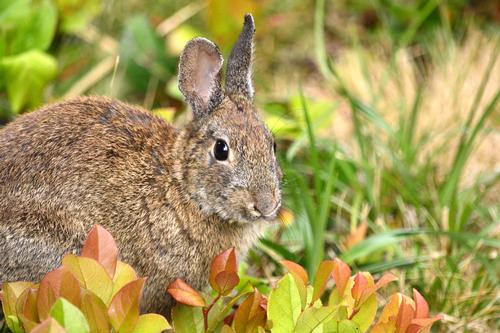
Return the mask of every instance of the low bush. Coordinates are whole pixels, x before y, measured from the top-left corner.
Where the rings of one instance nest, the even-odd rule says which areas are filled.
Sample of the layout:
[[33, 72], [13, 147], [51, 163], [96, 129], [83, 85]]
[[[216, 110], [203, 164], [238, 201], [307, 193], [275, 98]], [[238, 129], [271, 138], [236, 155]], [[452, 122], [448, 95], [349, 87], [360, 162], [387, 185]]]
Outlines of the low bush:
[[[339, 259], [321, 261], [312, 282], [303, 267], [291, 261], [282, 261], [288, 272], [271, 289], [267, 296], [253, 287], [248, 279], [240, 279], [237, 270], [235, 248], [230, 248], [214, 258], [209, 275], [210, 293], [200, 293], [178, 278], [166, 290], [178, 302], [172, 311], [172, 321], [175, 332], [226, 332], [245, 333], [256, 332], [287, 333], [328, 332], [332, 333], [371, 332], [420, 333], [429, 332], [432, 325], [440, 317], [429, 317], [429, 308], [424, 298], [415, 289], [413, 299], [399, 293], [392, 294], [376, 321], [379, 304], [375, 293], [387, 284], [397, 280], [393, 274], [385, 273], [377, 282], [368, 272], [359, 272], [353, 275], [349, 266]], [[69, 254], [62, 259], [62, 266], [46, 274], [39, 284], [28, 282], [11, 282], [3, 284], [0, 297], [7, 326], [14, 333], [35, 332], [65, 332], [70, 333], [103, 332], [151, 333], [164, 331], [171, 328], [166, 319], [158, 314], [140, 314], [140, 299], [146, 278], [138, 278], [132, 267], [118, 260], [118, 249], [111, 235], [103, 227], [95, 226], [88, 235], [80, 256]], [[332, 281], [336, 284], [329, 293], [325, 293]]]

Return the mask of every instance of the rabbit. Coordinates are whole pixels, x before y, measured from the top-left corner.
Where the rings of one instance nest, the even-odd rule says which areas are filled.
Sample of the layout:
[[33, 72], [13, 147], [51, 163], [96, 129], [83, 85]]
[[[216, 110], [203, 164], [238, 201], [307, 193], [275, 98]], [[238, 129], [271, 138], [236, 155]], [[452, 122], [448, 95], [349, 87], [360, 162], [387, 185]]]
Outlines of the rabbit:
[[46, 106], [17, 118], [0, 131], [0, 282], [23, 280], [37, 281], [45, 274], [58, 266], [66, 253], [78, 253], [87, 234], [93, 225], [98, 224], [109, 230], [116, 240], [122, 260], [132, 265], [140, 275], [148, 277], [141, 305], [141, 312], [154, 312], [168, 316], [175, 302], [165, 293], [169, 284], [178, 277], [197, 289], [206, 288], [211, 262], [216, 254], [235, 246], [239, 260], [243, 258], [268, 225], [275, 220], [281, 205], [281, 188], [282, 173], [275, 152], [276, 147], [272, 134], [260, 118], [253, 103], [254, 91], [251, 76], [253, 40], [255, 27], [252, 15], [246, 14], [243, 29], [228, 59], [225, 89], [221, 85], [223, 58], [217, 46], [205, 38], [196, 38], [188, 42], [179, 59], [179, 87], [192, 111], [192, 120], [183, 128], [177, 128], [146, 110], [104, 97], [82, 97]]

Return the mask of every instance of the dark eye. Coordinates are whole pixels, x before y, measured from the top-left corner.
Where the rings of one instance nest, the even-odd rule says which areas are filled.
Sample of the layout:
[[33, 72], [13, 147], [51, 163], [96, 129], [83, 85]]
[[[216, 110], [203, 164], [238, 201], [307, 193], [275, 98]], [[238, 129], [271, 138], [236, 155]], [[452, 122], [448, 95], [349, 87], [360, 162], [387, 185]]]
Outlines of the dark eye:
[[218, 139], [215, 144], [214, 149], [214, 156], [217, 160], [222, 161], [223, 161], [227, 160], [229, 152], [229, 148], [227, 144], [224, 140], [220, 139]]
[[277, 147], [277, 146], [276, 142], [273, 142], [273, 149], [274, 153], [276, 153]]

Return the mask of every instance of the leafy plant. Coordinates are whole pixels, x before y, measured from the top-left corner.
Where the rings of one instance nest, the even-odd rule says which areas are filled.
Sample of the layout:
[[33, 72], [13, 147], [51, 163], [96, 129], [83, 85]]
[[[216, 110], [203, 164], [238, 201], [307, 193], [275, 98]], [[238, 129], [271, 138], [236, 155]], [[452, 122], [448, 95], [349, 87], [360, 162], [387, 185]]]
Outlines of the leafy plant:
[[111, 235], [103, 228], [97, 225], [90, 231], [80, 256], [69, 254], [62, 259], [62, 266], [46, 274], [39, 284], [28, 282], [20, 282], [4, 283], [0, 295], [4, 314], [7, 325], [13, 333], [31, 332], [36, 333], [47, 332], [70, 333], [103, 332], [158, 333], [170, 327], [166, 319], [158, 314], [140, 314], [139, 306], [145, 278], [138, 278], [133, 268], [127, 264], [118, 260], [118, 249]]
[[[399, 293], [394, 294], [384, 308], [377, 322], [374, 324], [378, 306], [376, 292], [387, 284], [398, 279], [392, 274], [387, 272], [376, 283], [371, 274], [366, 272], [359, 272], [353, 275], [349, 266], [339, 259], [321, 261], [313, 282], [310, 282], [306, 271], [302, 266], [290, 261], [281, 262], [290, 271], [280, 279], [267, 297], [247, 284], [241, 285], [236, 269], [236, 259], [234, 247], [218, 255], [213, 261], [209, 279], [213, 292], [212, 296], [201, 294], [179, 279], [174, 281], [167, 290], [178, 303], [172, 311], [173, 326], [176, 332], [232, 332], [236, 333], [265, 332], [279, 333], [338, 332], [346, 333], [363, 332], [394, 332], [409, 333], [428, 332], [433, 324], [439, 317], [430, 318], [427, 304], [423, 297], [414, 289], [414, 301]], [[336, 284], [327, 297], [324, 292], [331, 277]]]

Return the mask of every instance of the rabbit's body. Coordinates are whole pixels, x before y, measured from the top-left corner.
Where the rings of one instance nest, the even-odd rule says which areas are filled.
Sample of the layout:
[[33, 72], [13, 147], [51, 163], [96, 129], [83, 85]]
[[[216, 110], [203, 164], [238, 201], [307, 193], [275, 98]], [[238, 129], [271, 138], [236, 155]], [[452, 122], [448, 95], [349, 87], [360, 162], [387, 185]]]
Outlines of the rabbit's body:
[[[215, 255], [233, 246], [242, 257], [255, 241], [267, 220], [273, 219], [281, 203], [279, 187], [281, 172], [274, 156], [272, 138], [252, 108], [251, 97], [238, 80], [226, 88], [227, 95], [220, 88], [220, 71], [222, 60], [215, 45], [203, 39], [195, 39], [187, 46], [180, 63], [180, 87], [194, 111], [194, 119], [184, 129], [177, 129], [145, 110], [103, 97], [81, 98], [48, 106], [18, 119], [0, 131], [0, 282], [20, 280], [36, 280], [57, 266], [65, 253], [78, 251], [86, 234], [95, 223], [107, 228], [117, 241], [121, 259], [131, 264], [140, 274], [148, 277], [143, 302], [143, 310], [167, 314], [173, 302], [166, 294], [167, 285], [178, 277], [199, 289], [207, 284], [210, 263]], [[252, 20], [247, 15], [240, 43], [250, 43], [245, 50], [251, 50]], [[251, 76], [242, 72], [245, 81]]]

